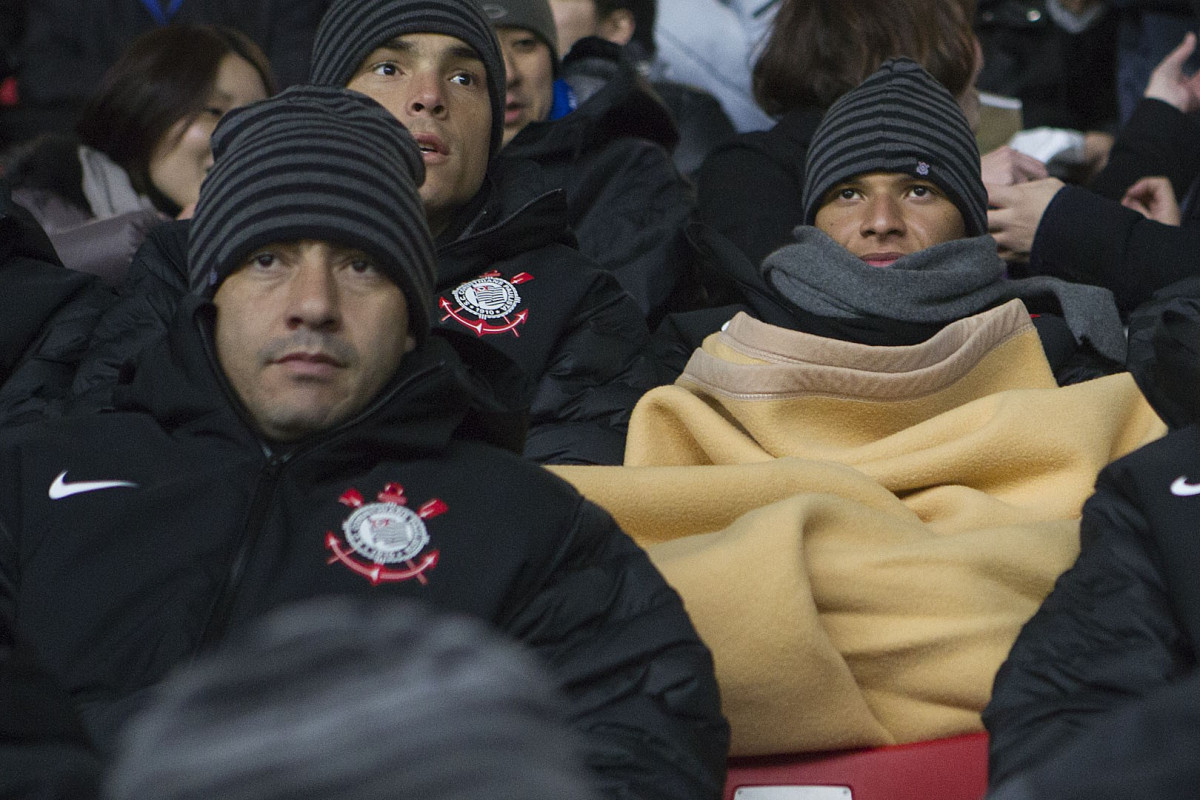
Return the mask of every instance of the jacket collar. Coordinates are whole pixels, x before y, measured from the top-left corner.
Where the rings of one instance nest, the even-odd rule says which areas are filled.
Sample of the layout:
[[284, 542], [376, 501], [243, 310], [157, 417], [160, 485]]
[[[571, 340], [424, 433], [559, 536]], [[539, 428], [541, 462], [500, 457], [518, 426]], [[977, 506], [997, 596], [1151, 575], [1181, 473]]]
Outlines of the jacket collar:
[[564, 190], [550, 186], [541, 168], [531, 161], [494, 162], [477, 202], [464, 209], [470, 220], [458, 220], [457, 233], [439, 238], [437, 245], [439, 292], [476, 277], [499, 261], [513, 258], [556, 242], [576, 249], [577, 241], [568, 224], [568, 208]]
[[463, 366], [448, 344], [435, 336], [404, 358], [391, 382], [357, 415], [334, 427], [293, 443], [279, 445], [263, 440], [250, 422], [250, 417], [217, 363], [211, 334], [216, 307], [203, 298], [190, 294], [183, 302], [166, 335], [141, 355], [131, 383], [118, 389], [114, 399], [118, 410], [148, 413], [172, 434], [216, 436], [245, 443], [256, 442], [266, 453], [283, 456], [319, 448], [351, 460], [411, 457], [444, 450], [476, 401]]

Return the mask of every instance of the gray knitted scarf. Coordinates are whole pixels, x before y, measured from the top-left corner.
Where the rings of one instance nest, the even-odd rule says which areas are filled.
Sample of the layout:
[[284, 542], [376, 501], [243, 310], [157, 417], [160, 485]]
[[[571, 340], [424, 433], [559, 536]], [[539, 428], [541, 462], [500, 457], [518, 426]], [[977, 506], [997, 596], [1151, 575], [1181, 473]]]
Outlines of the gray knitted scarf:
[[946, 324], [985, 310], [1015, 297], [1024, 300], [1054, 298], [1077, 343], [1085, 342], [1103, 356], [1124, 365], [1127, 347], [1124, 332], [1111, 292], [1103, 288], [1072, 283], [1046, 276], [1007, 280], [1004, 262], [997, 256], [995, 241], [986, 235], [942, 243], [904, 257], [888, 268], [871, 267], [814, 226], [800, 226], [795, 229], [796, 242], [774, 252], [763, 262], [762, 271], [767, 281], [789, 301], [808, 313], [834, 318], [873, 317], [916, 323]]

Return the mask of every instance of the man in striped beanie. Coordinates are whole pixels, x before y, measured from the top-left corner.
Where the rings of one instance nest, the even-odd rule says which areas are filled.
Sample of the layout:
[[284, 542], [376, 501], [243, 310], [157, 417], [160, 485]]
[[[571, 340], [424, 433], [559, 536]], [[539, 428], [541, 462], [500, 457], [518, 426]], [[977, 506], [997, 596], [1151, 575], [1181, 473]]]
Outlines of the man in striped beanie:
[[796, 242], [774, 252], [762, 262], [762, 274], [786, 304], [791, 326], [818, 335], [872, 345], [903, 346], [925, 341], [951, 322], [986, 311], [1012, 299], [1021, 299], [1034, 318], [1052, 369], [1061, 383], [1074, 383], [1122, 369], [1125, 357], [1124, 333], [1110, 292], [1041, 276], [1010, 281], [987, 229], [987, 199], [976, 141], [964, 113], [950, 92], [913, 60], [893, 58], [831, 106], [816, 129], [807, 156], [803, 200], [805, 225], [795, 228]]
[[473, 199], [483, 185], [490, 158], [499, 151], [503, 127], [505, 93], [504, 60], [487, 16], [473, 0], [335, 0], [324, 16], [315, 37], [310, 77], [313, 84], [347, 87], [365, 93], [385, 106], [414, 134], [425, 161], [426, 179], [420, 191], [433, 235], [444, 233], [455, 213]]
[[[636, 401], [659, 381], [643, 310], [612, 274], [581, 251], [568, 191], [540, 164], [522, 158], [499, 164], [505, 115], [506, 65], [490, 16], [499, 6], [470, 0], [333, 0], [317, 31], [311, 63], [313, 84], [347, 87], [377, 100], [408, 128], [419, 145], [427, 176], [419, 192], [436, 246], [437, 268], [434, 326], [454, 343], [460, 355], [489, 379], [506, 405], [530, 410], [524, 455], [538, 462], [620, 464], [629, 416]], [[645, 252], [650, 241], [675, 245], [675, 239], [624, 221], [609, 220], [604, 226], [607, 239]], [[608, 192], [603, 196], [637, 208], [637, 221], [659, 205]], [[643, 178], [645, 160], [623, 157], [605, 163]], [[509, 362], [520, 369], [519, 381], [497, 371]]]
[[[388, 111], [366, 96], [338, 88], [296, 86], [269, 100], [227, 114], [212, 139], [215, 163], [204, 182], [189, 233], [188, 256], [192, 291], [211, 297], [218, 310], [214, 336], [218, 358], [231, 383], [261, 430], [274, 440], [291, 440], [329, 426], [361, 409], [392, 378], [402, 356], [428, 337], [435, 274], [433, 248], [417, 191], [424, 169], [416, 142]], [[312, 291], [312, 309], [288, 307], [298, 292], [307, 291], [310, 275], [333, 286]]]
[[[803, 197], [806, 224], [816, 224], [818, 214], [830, 204], [840, 184], [867, 174], [884, 173], [927, 184], [931, 193], [949, 205], [938, 215], [938, 223], [950, 228], [938, 235], [941, 239], [983, 235], [987, 233], [986, 194], [981, 177], [980, 157], [974, 134], [954, 97], [917, 63], [908, 59], [892, 59], [829, 109], [814, 134], [807, 159]], [[954, 210], [961, 219], [952, 220]]]
[[[111, 754], [120, 729], [150, 688], [281, 605], [328, 596], [421, 599], [436, 608], [468, 614], [531, 651], [565, 699], [564, 713], [584, 769], [561, 770], [565, 748], [534, 719], [490, 737], [513, 747], [502, 753], [479, 726], [503, 722], [501, 710], [462, 702], [459, 687], [438, 682], [413, 696], [382, 672], [301, 699], [308, 671], [272, 688], [275, 699], [296, 690], [295, 716], [282, 721], [278, 733], [309, 738], [319, 754], [286, 772], [291, 743], [280, 740], [276, 758], [216, 759], [261, 779], [239, 793], [198, 762], [165, 766], [199, 797], [347, 797], [354, 785], [388, 796], [387, 770], [399, 768], [430, 791], [413, 796], [533, 797], [526, 782], [502, 778], [548, 767], [544, 796], [716, 800], [721, 794], [729, 737], [709, 654], [677, 594], [611, 516], [543, 467], [491, 443], [511, 443], [525, 428], [461, 360], [445, 335], [430, 335], [434, 277], [432, 248], [416, 189], [422, 161], [416, 142], [386, 109], [364, 96], [339, 87], [297, 87], [225, 117], [214, 136], [215, 164], [202, 186], [186, 249], [190, 284], [165, 329], [133, 357], [106, 413], [71, 415], [0, 434], [0, 673], [8, 672], [8, 631], [27, 644], [47, 676], [20, 699], [31, 707], [58, 709], [58, 719], [38, 718], [0, 745], [0, 785], [8, 764], [39, 763], [32, 781], [17, 769], [21, 796], [45, 795], [91, 768], [87, 753], [64, 759], [62, 743], [78, 718], [97, 753]], [[573, 301], [547, 265], [531, 261], [520, 287], [545, 285], [566, 314], [592, 308], [584, 291]], [[479, 307], [516, 297], [491, 273], [459, 294]], [[519, 337], [545, 346], [562, 331], [546, 305]], [[604, 329], [588, 330], [591, 359], [604, 359]], [[243, 741], [263, 757], [271, 744], [251, 731]], [[374, 690], [387, 694], [395, 712], [370, 701]], [[503, 361], [491, 350], [477, 364]], [[418, 635], [396, 640], [420, 648]], [[367, 649], [387, 645], [364, 636]], [[148, 779], [159, 790], [172, 781]]]

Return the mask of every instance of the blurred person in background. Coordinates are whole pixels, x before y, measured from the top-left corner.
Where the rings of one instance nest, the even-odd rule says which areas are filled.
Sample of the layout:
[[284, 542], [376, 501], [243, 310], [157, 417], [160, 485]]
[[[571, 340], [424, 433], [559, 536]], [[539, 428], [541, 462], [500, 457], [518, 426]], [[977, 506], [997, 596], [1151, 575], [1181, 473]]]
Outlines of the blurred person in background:
[[[664, 79], [655, 74], [655, 45], [653, 33], [657, 9], [657, 0], [551, 0], [560, 49], [564, 57], [563, 76], [580, 104], [622, 74], [622, 62], [628, 61], [649, 81], [655, 93], [667, 108], [678, 130], [680, 140], [672, 152], [673, 161], [682, 174], [693, 176], [711, 150], [734, 135], [735, 129], [717, 99], [709, 92], [680, 82]], [[589, 40], [578, 55], [571, 53], [575, 43], [585, 39]]]
[[105, 76], [98, 91], [88, 103], [73, 134], [47, 134], [10, 151], [3, 171], [14, 190], [14, 200], [31, 211], [50, 237], [66, 266], [100, 275], [117, 285], [148, 228], [164, 219], [189, 214], [212, 158], [209, 140], [218, 121], [227, 111], [272, 95], [276, 84], [261, 48], [235, 29], [204, 25], [178, 25], [155, 30], [136, 40]]
[[774, 120], [755, 104], [751, 85], [750, 67], [760, 51], [780, 4], [780, 0], [661, 0], [654, 29], [657, 54], [654, 67], [654, 79], [668, 79], [703, 89], [718, 99], [739, 133], [770, 128]]
[[89, 98], [96, 92], [101, 78], [138, 36], [171, 25], [213, 24], [235, 28], [262, 47], [282, 87], [305, 81], [315, 28], [330, 0], [6, 0], [0, 8], [0, 32], [5, 29], [8, 4], [19, 6], [22, 18], [10, 49], [5, 52], [15, 69], [14, 104], [0, 110], [0, 139], [12, 143], [35, 137], [41, 133], [69, 130], [75, 123]]
[[567, 704], [543, 665], [529, 652], [481, 621], [415, 601], [328, 597], [286, 606], [266, 616], [226, 646], [178, 670], [156, 689], [148, 705], [127, 726], [106, 787], [108, 800], [321, 799], [352, 796], [358, 800], [417, 798], [429, 800], [596, 800], [577, 742], [566, 723]]

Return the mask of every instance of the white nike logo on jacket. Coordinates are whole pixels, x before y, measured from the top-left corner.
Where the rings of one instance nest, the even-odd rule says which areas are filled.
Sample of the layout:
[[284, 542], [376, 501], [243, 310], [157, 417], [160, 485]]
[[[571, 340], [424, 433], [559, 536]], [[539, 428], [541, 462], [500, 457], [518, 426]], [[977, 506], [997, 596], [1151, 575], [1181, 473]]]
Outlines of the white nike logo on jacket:
[[1172, 483], [1170, 489], [1173, 494], [1180, 497], [1187, 497], [1200, 495], [1200, 484], [1192, 484], [1187, 481], [1186, 476], [1181, 475]]
[[51, 500], [61, 499], [77, 494], [113, 488], [126, 487], [137, 487], [136, 483], [118, 480], [84, 481], [67, 483], [65, 479], [68, 470], [64, 470], [54, 480], [49, 488], [48, 494]]

